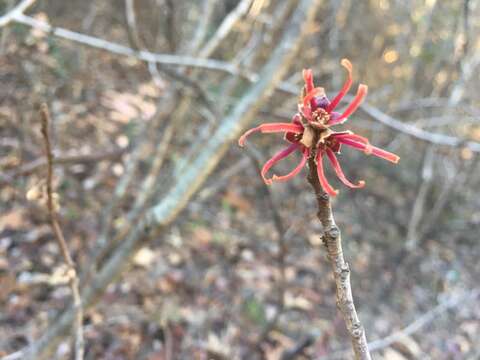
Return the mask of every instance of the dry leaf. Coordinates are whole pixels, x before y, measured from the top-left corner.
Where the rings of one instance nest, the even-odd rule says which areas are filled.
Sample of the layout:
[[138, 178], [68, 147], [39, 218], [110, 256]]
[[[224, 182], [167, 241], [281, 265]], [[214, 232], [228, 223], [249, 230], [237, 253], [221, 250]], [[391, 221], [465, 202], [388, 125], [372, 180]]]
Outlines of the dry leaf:
[[400, 353], [395, 350], [389, 348], [384, 351], [384, 360], [409, 360], [405, 357]]
[[17, 230], [21, 228], [24, 223], [23, 214], [23, 210], [14, 209], [4, 215], [3, 214], [0, 218], [0, 231], [2, 231], [7, 228], [13, 230]]
[[146, 247], [141, 247], [136, 254], [133, 259], [133, 263], [138, 266], [145, 267], [145, 268], [150, 266], [154, 260], [156, 256], [154, 252], [150, 248]]

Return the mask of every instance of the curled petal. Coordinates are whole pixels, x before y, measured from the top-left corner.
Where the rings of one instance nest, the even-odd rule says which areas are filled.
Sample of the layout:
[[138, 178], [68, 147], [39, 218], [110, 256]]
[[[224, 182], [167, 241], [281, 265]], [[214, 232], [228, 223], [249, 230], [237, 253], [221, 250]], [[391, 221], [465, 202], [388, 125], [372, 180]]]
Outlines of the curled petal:
[[349, 146], [363, 151], [369, 155], [371, 154], [396, 164], [401, 158], [396, 155], [387, 151], [371, 145], [368, 146], [367, 144], [358, 142], [351, 139], [345, 138], [338, 138], [338, 141], [341, 143]]
[[261, 175], [264, 181], [268, 186], [272, 183], [272, 179], [267, 179], [265, 175], [269, 171], [271, 167], [277, 163], [279, 161], [283, 159], [299, 148], [301, 146], [298, 144], [293, 144], [282, 150], [276, 154], [264, 164], [261, 171]]
[[348, 59], [342, 59], [341, 64], [347, 71], [347, 78], [341, 90], [340, 91], [332, 101], [327, 108], [327, 112], [330, 112], [335, 109], [338, 104], [349, 90], [352, 84], [352, 65]]
[[[294, 177], [295, 176], [302, 170], [306, 163], [309, 156], [309, 149], [305, 148], [302, 155], [302, 158], [300, 162], [291, 172], [286, 175], [281, 176], [273, 175], [272, 179], [267, 181], [273, 182], [271, 181], [286, 181]], [[263, 181], [266, 181], [265, 177]]]
[[334, 153], [331, 149], [327, 148], [326, 151], [328, 157], [337, 176], [341, 181], [342, 183], [351, 188], [360, 188], [364, 187], [365, 183], [365, 181], [361, 180], [356, 184], [354, 184], [348, 180], [344, 174], [342, 169], [339, 163], [337, 158]]
[[370, 155], [372, 152], [372, 146], [367, 138], [364, 137], [353, 133], [351, 132], [344, 132], [346, 133], [342, 133], [334, 134], [334, 135], [337, 140], [341, 141], [341, 139], [353, 140], [353, 141], [361, 143], [365, 145], [365, 149], [361, 149], [367, 154]]
[[320, 87], [313, 89], [306, 94], [303, 99], [303, 103], [300, 109], [302, 113], [307, 119], [311, 119], [311, 115], [313, 110], [314, 110], [313, 106], [314, 98], [317, 96], [324, 95], [325, 93], [324, 89]]
[[325, 192], [330, 195], [332, 196], [336, 196], [338, 194], [338, 190], [335, 190], [328, 182], [328, 181], [325, 176], [323, 168], [323, 151], [319, 150], [317, 153], [316, 157], [317, 169], [317, 173], [320, 184]]
[[304, 69], [302, 73], [305, 84], [306, 92], [309, 93], [314, 88], [313, 77], [313, 73], [311, 69]]
[[303, 133], [303, 126], [299, 124], [287, 123], [267, 123], [251, 129], [244, 133], [240, 138], [238, 142], [239, 146], [243, 147], [246, 139], [249, 136], [253, 133], [258, 132], [266, 133], [287, 132], [297, 134]]
[[334, 121], [330, 121], [329, 125], [334, 125], [342, 122], [346, 120], [360, 105], [366, 95], [367, 95], [368, 89], [367, 85], [361, 84], [360, 84], [355, 97], [353, 100], [345, 110], [340, 117], [339, 117]]
[[302, 119], [300, 114], [296, 113], [292, 118], [292, 121], [290, 121], [294, 124], [298, 124], [303, 126], [302, 123], [301, 119]]

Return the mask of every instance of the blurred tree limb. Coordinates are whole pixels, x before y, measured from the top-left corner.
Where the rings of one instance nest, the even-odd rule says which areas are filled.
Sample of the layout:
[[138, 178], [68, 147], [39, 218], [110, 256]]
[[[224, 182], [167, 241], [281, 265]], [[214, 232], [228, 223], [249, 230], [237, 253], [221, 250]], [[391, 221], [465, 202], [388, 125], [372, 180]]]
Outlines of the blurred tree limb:
[[[189, 165], [187, 169], [166, 194], [156, 205], [148, 209], [132, 230], [106, 261], [93, 280], [82, 292], [82, 299], [85, 307], [92, 305], [104, 291], [105, 287], [115, 279], [128, 264], [129, 260], [142, 242], [150, 238], [173, 222], [177, 216], [185, 207], [190, 199], [197, 191], [212, 172], [226, 152], [233, 141], [237, 139], [241, 132], [252, 120], [263, 104], [272, 94], [293, 61], [296, 57], [301, 41], [312, 25], [320, 0], [300, 0], [289, 21], [285, 26], [285, 31], [277, 46], [260, 72], [257, 80], [247, 90], [236, 105], [212, 135], [209, 142], [202, 147], [197, 156]], [[24, 350], [14, 354], [9, 358], [38, 359], [48, 358], [48, 354], [56, 343], [68, 332], [74, 318], [74, 310], [69, 308], [55, 320], [43, 336]]]
[[[247, 69], [240, 68], [233, 63], [207, 58], [189, 56], [153, 53], [149, 51], [139, 51], [123, 45], [58, 27], [54, 27], [43, 21], [37, 20], [22, 13], [33, 4], [35, 0], [26, 0], [10, 11], [0, 19], [0, 27], [4, 26], [13, 21], [48, 32], [58, 37], [114, 53], [137, 58], [150, 64], [154, 63], [168, 65], [194, 67], [218, 71], [243, 77], [251, 82], [257, 82], [258, 74]], [[399, 131], [417, 139], [439, 145], [454, 147], [464, 146], [475, 152], [480, 152], [480, 143], [438, 133], [433, 133], [409, 124], [405, 123], [386, 114], [374, 106], [364, 102], [360, 107], [375, 120], [395, 130]], [[480, 65], [480, 52], [477, 52], [463, 67], [462, 76], [452, 91], [452, 98], [456, 100], [461, 98], [465, 87], [464, 80]], [[277, 83], [277, 89], [287, 93], [297, 95], [297, 86], [284, 82]], [[194, 87], [195, 83], [189, 85]], [[346, 101], [350, 97], [345, 97]]]
[[30, 7], [37, 1], [35, 0], [24, 0], [19, 3], [19, 4], [9, 11], [4, 15], [0, 17], [0, 27], [7, 26], [10, 22], [15, 21], [16, 17], [22, 15], [24, 11], [25, 11]]

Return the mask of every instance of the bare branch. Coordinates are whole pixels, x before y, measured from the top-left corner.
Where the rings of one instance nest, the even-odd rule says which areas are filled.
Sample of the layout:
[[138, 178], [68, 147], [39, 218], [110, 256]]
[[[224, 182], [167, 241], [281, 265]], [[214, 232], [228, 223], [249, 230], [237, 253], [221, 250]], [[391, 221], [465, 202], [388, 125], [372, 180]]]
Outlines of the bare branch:
[[412, 251], [418, 244], [419, 238], [418, 233], [420, 224], [424, 216], [425, 207], [425, 203], [427, 196], [432, 184], [433, 172], [433, 165], [435, 157], [434, 147], [430, 146], [426, 152], [422, 172], [422, 182], [419, 188], [413, 207], [410, 219], [408, 225], [405, 245], [407, 250]]
[[16, 22], [51, 33], [52, 35], [92, 47], [105, 50], [116, 54], [133, 57], [146, 62], [153, 62], [166, 65], [171, 65], [203, 68], [213, 70], [224, 72], [234, 75], [241, 75], [253, 80], [255, 80], [254, 74], [242, 71], [230, 63], [218, 60], [168, 54], [160, 54], [142, 50], [137, 51], [129, 47], [116, 43], [111, 42], [95, 37], [72, 31], [58, 27], [54, 27], [47, 23], [22, 14], [16, 14], [11, 18]]
[[11, 22], [14, 21], [17, 16], [21, 15], [31, 6], [37, 1], [35, 0], [24, 0], [19, 3], [19, 4], [4, 15], [0, 17], [0, 27], [3, 27], [7, 25]]
[[410, 124], [402, 122], [386, 114], [369, 104], [364, 102], [360, 107], [363, 110], [369, 115], [379, 122], [391, 128], [424, 141], [434, 144], [455, 147], [464, 146], [475, 152], [480, 152], [480, 143], [460, 139], [452, 136], [436, 133], [429, 132]]
[[191, 41], [187, 46], [187, 52], [191, 54], [197, 54], [198, 50], [203, 43], [208, 32], [208, 28], [211, 23], [214, 12], [216, 6], [219, 1], [217, 0], [203, 0], [204, 3], [200, 11], [198, 24], [194, 30], [194, 35]]
[[238, 20], [247, 13], [253, 0], [241, 0], [234, 10], [228, 14], [216, 32], [203, 48], [200, 50], [199, 55], [200, 58], [208, 58], [215, 50], [221, 42], [229, 33]]
[[52, 184], [53, 176], [53, 156], [48, 128], [50, 123], [50, 118], [47, 106], [46, 104], [42, 104], [40, 112], [41, 118], [41, 130], [45, 143], [47, 162], [47, 204], [51, 225], [65, 262], [68, 267], [68, 276], [71, 289], [76, 316], [74, 325], [75, 331], [75, 360], [83, 360], [84, 354], [83, 319], [83, 311], [79, 288], [79, 281], [76, 272], [74, 263], [69, 252], [65, 238], [58, 222], [55, 206], [53, 199], [53, 188]]
[[351, 340], [356, 360], [371, 360], [371, 357], [368, 346], [364, 328], [361, 323], [357, 314], [353, 298], [350, 281], [350, 269], [344, 258], [342, 248], [341, 233], [335, 222], [330, 202], [330, 198], [323, 190], [320, 184], [316, 169], [315, 156], [314, 151], [308, 160], [309, 170], [308, 180], [314, 189], [318, 207], [318, 211], [317, 215], [323, 227], [324, 232], [322, 239], [327, 251], [327, 255], [335, 278], [336, 290], [337, 306], [343, 317]]

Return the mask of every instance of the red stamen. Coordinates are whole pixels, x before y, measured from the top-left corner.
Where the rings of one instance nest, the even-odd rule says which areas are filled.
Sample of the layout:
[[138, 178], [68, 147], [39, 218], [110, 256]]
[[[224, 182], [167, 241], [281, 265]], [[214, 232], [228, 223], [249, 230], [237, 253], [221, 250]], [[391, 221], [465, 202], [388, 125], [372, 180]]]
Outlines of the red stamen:
[[330, 123], [329, 125], [332, 125], [337, 124], [343, 122], [345, 122], [341, 120], [347, 119], [360, 105], [364, 98], [367, 94], [368, 90], [368, 88], [365, 84], [360, 84], [355, 97], [348, 107], [347, 108], [340, 117]]
[[323, 158], [323, 151], [319, 150], [321, 151], [318, 151], [316, 156], [317, 168], [317, 173], [319, 180], [320, 184], [325, 192], [330, 195], [332, 196], [336, 196], [338, 194], [338, 190], [335, 190], [328, 182], [328, 181], [325, 176], [323, 168], [323, 162], [322, 164]]
[[329, 113], [336, 108], [336, 107], [345, 95], [349, 90], [352, 84], [352, 65], [348, 59], [342, 59], [341, 64], [347, 71], [347, 78], [341, 90], [340, 91], [326, 109], [327, 112]]
[[272, 166], [274, 165], [279, 161], [283, 159], [300, 147], [300, 145], [298, 144], [293, 144], [282, 150], [276, 154], [264, 164], [261, 171], [261, 175], [264, 181], [268, 186], [272, 183], [272, 179], [267, 179], [265, 176]]
[[342, 169], [339, 163], [337, 158], [334, 153], [331, 149], [327, 148], [326, 151], [328, 157], [336, 173], [338, 178], [340, 179], [342, 183], [351, 188], [360, 188], [364, 187], [365, 183], [365, 181], [361, 180], [356, 184], [354, 184], [348, 180], [344, 174]]
[[249, 136], [253, 133], [258, 132], [266, 133], [287, 132], [298, 134], [302, 133], [304, 129], [302, 125], [298, 124], [288, 123], [269, 123], [267, 124], [262, 124], [259, 126], [251, 129], [244, 133], [240, 138], [238, 142], [239, 146], [243, 147], [246, 139]]

